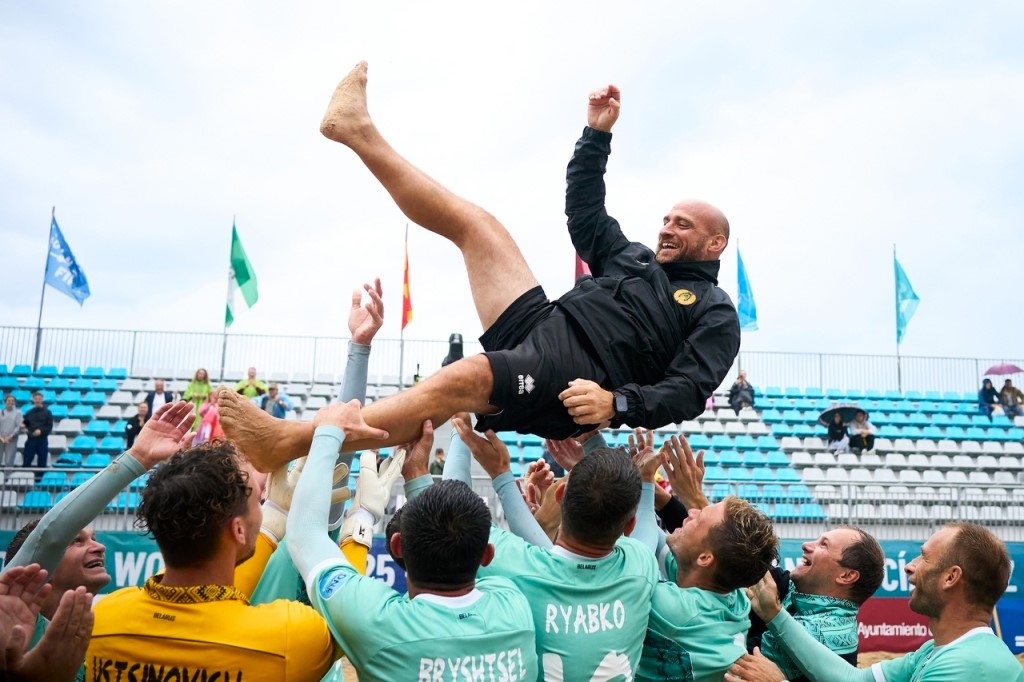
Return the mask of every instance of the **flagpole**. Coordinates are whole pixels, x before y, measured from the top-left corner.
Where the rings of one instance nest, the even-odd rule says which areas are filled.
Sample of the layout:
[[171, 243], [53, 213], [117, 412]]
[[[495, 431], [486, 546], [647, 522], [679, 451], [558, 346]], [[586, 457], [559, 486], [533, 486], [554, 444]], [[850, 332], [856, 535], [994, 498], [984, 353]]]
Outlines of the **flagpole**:
[[[405, 319], [404, 302], [403, 304], [403, 318], [400, 327], [400, 349], [399, 372], [399, 388], [404, 389], [404, 333]], [[404, 268], [408, 268], [408, 222], [405, 229], [404, 258]], [[404, 280], [405, 274], [403, 271], [403, 302], [405, 297], [404, 288]]]
[[[894, 297], [896, 307], [897, 325], [896, 357], [897, 361], [897, 372], [898, 390], [902, 396], [902, 379], [901, 364], [900, 347], [898, 326], [899, 326], [899, 298], [898, 284], [894, 279], [894, 287], [896, 287]], [[894, 264], [896, 261], [896, 250], [895, 243], [893, 243], [893, 252]]]
[[[38, 369], [41, 346], [41, 321], [44, 303], [46, 286], [46, 273], [48, 269], [49, 259], [50, 240], [48, 233], [47, 240], [47, 258], [44, 265], [44, 280], [42, 286], [37, 324], [35, 350], [34, 348], [33, 373]], [[53, 221], [55, 218], [55, 206], [53, 206], [51, 212], [51, 230]]]
[[[224, 380], [224, 373], [226, 356], [227, 334], [227, 317], [225, 313], [222, 340], [222, 351], [220, 365], [219, 379], [223, 384]], [[227, 280], [227, 287], [226, 300], [229, 304], [231, 300], [233, 274], [231, 265], [229, 265]], [[233, 227], [235, 222], [236, 216], [233, 215]], [[230, 248], [229, 250], [229, 264], [230, 262]]]

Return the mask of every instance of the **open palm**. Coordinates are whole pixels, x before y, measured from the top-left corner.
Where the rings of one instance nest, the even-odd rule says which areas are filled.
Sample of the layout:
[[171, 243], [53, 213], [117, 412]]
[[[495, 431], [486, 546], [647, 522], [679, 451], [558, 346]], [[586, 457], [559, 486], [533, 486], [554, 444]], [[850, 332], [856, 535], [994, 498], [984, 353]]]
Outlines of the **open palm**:
[[191, 444], [191, 427], [194, 421], [193, 403], [180, 401], [162, 406], [140, 431], [131, 450], [132, 455], [142, 463], [147, 469], [165, 460], [179, 450]]

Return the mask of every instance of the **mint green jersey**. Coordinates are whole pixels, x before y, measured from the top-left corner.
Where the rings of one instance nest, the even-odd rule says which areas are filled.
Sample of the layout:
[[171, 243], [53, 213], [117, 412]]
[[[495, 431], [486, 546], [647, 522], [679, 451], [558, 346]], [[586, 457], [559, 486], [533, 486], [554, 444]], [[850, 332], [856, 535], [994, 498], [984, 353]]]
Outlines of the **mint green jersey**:
[[1021, 682], [1024, 678], [1024, 670], [1003, 641], [997, 637], [989, 627], [980, 627], [972, 630], [946, 645], [937, 648], [931, 639], [917, 650], [901, 658], [881, 662], [871, 666], [876, 682]]
[[342, 559], [335, 564], [327, 563], [317, 571], [311, 583], [310, 598], [313, 607], [324, 616], [333, 635], [356, 669], [361, 682], [412, 680], [419, 682], [443, 682], [467, 680], [486, 682], [513, 682], [536, 679], [538, 669], [533, 619], [526, 599], [510, 581], [499, 578], [481, 579], [474, 590], [460, 598], [421, 594], [412, 599], [400, 594], [378, 580], [359, 575]]
[[656, 587], [652, 601], [650, 617], [640, 665], [635, 679], [639, 681], [721, 682], [729, 666], [745, 653], [746, 635], [750, 625], [749, 616], [750, 605], [746, 596], [739, 590], [721, 594], [698, 588], [681, 588], [671, 582], [661, 582]]
[[491, 541], [495, 548], [495, 558], [478, 574], [506, 576], [527, 596], [533, 613], [542, 673], [536, 679], [551, 682], [571, 679], [592, 682], [632, 680], [638, 667], [658, 572], [655, 557], [645, 545], [629, 538], [621, 538], [608, 556], [596, 559], [575, 555], [560, 547], [544, 548], [531, 545], [508, 531], [492, 527]]

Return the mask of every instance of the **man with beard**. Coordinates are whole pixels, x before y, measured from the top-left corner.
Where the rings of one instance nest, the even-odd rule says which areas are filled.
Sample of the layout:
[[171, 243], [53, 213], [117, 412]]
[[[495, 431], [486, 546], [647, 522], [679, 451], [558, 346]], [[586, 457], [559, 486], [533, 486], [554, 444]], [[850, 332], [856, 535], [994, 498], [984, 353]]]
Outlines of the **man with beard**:
[[[389, 431], [383, 442], [344, 442], [346, 452], [416, 440], [426, 419], [439, 425], [461, 410], [478, 413], [477, 430], [515, 430], [557, 440], [590, 431], [600, 424], [658, 427], [694, 418], [703, 411], [707, 397], [721, 384], [737, 353], [740, 341], [737, 314], [727, 295], [717, 285], [719, 259], [729, 240], [729, 223], [720, 210], [702, 201], [688, 200], [677, 203], [664, 215], [655, 250], [628, 240], [605, 208], [604, 174], [621, 97], [619, 89], [610, 85], [589, 94], [587, 124], [567, 170], [566, 211], [572, 244], [594, 273], [556, 301], [549, 301], [509, 232], [491, 214], [445, 189], [399, 155], [376, 129], [366, 107], [366, 63], [359, 63], [337, 87], [321, 125], [322, 134], [349, 147], [385, 187], [408, 218], [458, 245], [463, 255], [478, 316], [485, 331], [481, 341], [486, 353], [456, 361], [412, 388], [366, 407], [364, 417], [369, 425]], [[226, 433], [260, 470], [270, 470], [309, 449], [313, 433], [311, 424], [274, 421], [234, 395], [222, 395], [221, 416]]]
[[[1024, 682], [1024, 669], [989, 626], [993, 608], [1007, 588], [1011, 568], [1009, 554], [1004, 544], [984, 527], [969, 523], [951, 523], [933, 534], [922, 546], [920, 555], [904, 568], [913, 588], [909, 601], [911, 610], [928, 617], [933, 638], [916, 651], [899, 658], [876, 663], [869, 669], [854, 668], [823, 646], [802, 628], [780, 605], [773, 581], [768, 576], [751, 590], [752, 607], [768, 624], [769, 629], [801, 669], [815, 682], [949, 682], [969, 680], [980, 682]], [[725, 678], [727, 682], [779, 682], [785, 679], [781, 671], [763, 656], [746, 655], [731, 668]]]
[[[884, 578], [884, 553], [876, 539], [859, 528], [841, 527], [825, 532], [815, 540], [802, 544], [803, 554], [798, 564], [789, 573], [775, 566], [769, 571], [779, 590], [782, 605], [804, 629], [820, 642], [852, 665], [857, 665], [858, 641], [857, 614], [860, 606], [877, 590]], [[754, 613], [747, 641], [749, 652], [758, 645], [763, 654], [780, 668], [791, 682], [808, 682], [800, 670], [788, 655], [773, 632], [765, 630], [765, 623]]]

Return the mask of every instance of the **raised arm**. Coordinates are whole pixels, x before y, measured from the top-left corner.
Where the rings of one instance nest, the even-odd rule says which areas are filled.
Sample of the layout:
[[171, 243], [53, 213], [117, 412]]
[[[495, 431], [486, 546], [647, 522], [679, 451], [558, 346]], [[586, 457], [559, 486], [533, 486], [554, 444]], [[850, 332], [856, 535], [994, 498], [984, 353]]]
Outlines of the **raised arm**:
[[629, 243], [622, 233], [617, 221], [609, 216], [605, 208], [605, 192], [604, 175], [610, 149], [611, 129], [618, 118], [621, 94], [617, 87], [610, 85], [590, 93], [588, 104], [588, 125], [576, 145], [574, 154], [567, 168], [566, 211], [569, 233], [577, 253], [587, 262], [596, 277], [604, 273], [605, 263], [610, 256], [627, 247]]
[[[288, 548], [294, 565], [308, 585], [321, 564], [328, 562], [349, 564], [338, 545], [328, 536], [328, 513], [331, 505], [332, 473], [340, 447], [347, 438], [380, 438], [383, 432], [366, 425], [362, 418], [358, 401], [337, 403], [319, 410], [314, 421], [315, 433], [307, 461], [296, 486], [291, 510], [287, 520]], [[377, 485], [376, 465], [371, 451], [364, 451], [360, 464], [366, 463], [366, 472], [361, 469], [360, 482], [352, 507], [353, 524], [346, 520], [343, 533], [348, 529], [364, 542], [372, 538], [372, 529], [383, 513], [383, 504], [379, 504], [381, 496], [376, 490], [370, 491], [371, 484]]]
[[3, 569], [37, 563], [51, 575], [62, 559], [68, 545], [82, 529], [93, 521], [122, 489], [153, 466], [168, 458], [191, 441], [193, 435], [190, 430], [193, 422], [192, 405], [186, 401], [164, 405], [141, 429], [131, 450], [125, 452], [100, 472], [78, 487], [47, 512], [27, 538], [21, 549]]
[[472, 427], [457, 417], [453, 423], [461, 438], [477, 460], [492, 479], [492, 484], [500, 500], [509, 524], [509, 528], [513, 533], [531, 544], [543, 547], [553, 546], [551, 540], [532, 515], [516, 484], [510, 469], [510, 458], [507, 448], [492, 430], [487, 431], [484, 438], [473, 432]]

